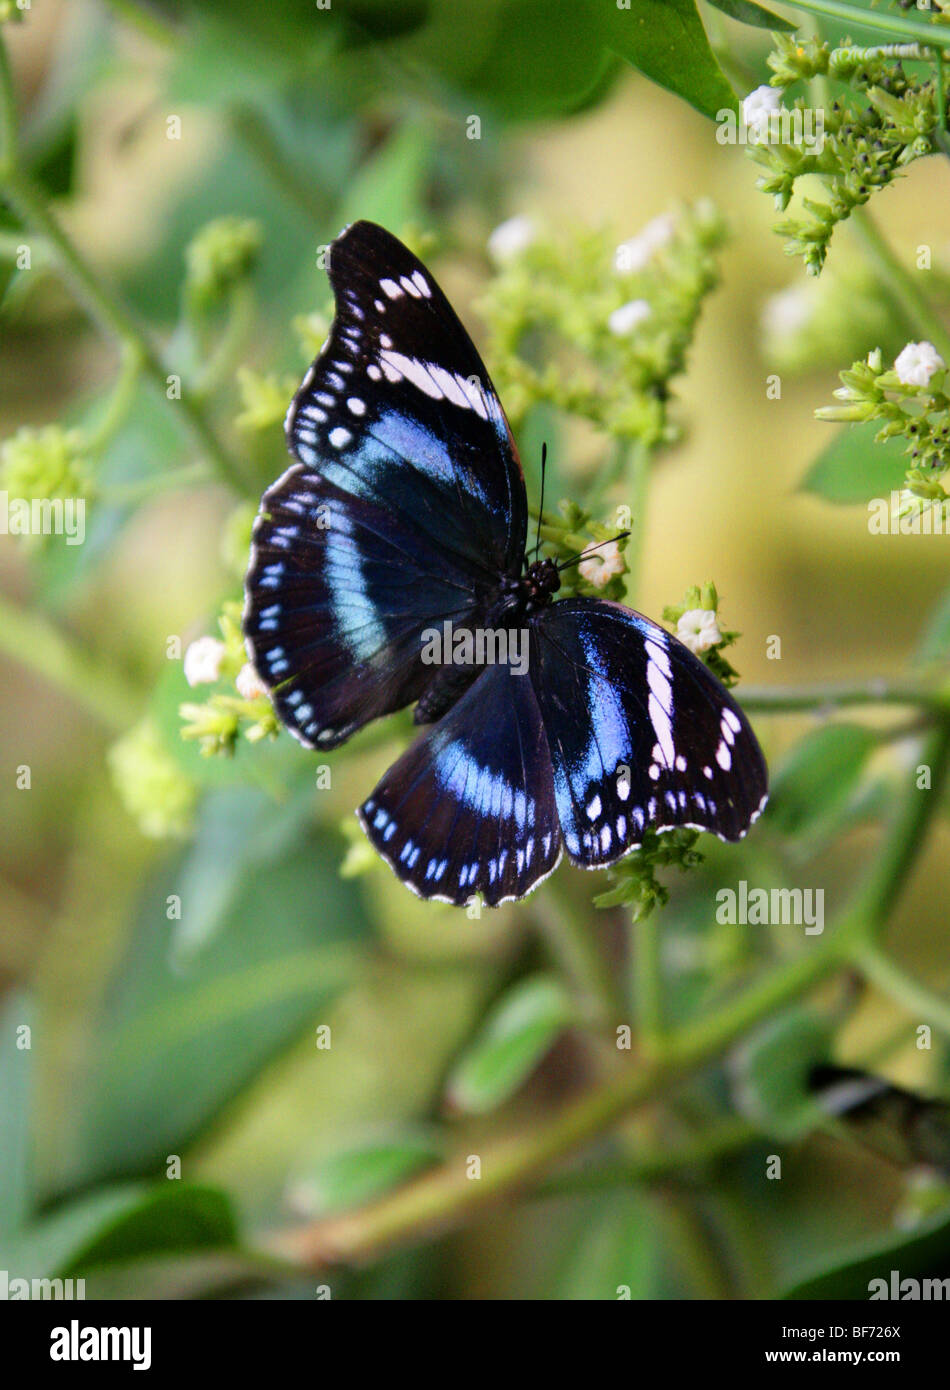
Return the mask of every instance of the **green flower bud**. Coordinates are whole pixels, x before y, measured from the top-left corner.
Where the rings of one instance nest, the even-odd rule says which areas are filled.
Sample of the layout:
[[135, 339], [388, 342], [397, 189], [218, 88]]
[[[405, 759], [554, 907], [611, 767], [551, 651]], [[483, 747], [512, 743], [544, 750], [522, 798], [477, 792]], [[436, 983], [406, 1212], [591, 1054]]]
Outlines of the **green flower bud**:
[[107, 761], [113, 783], [128, 813], [137, 821], [142, 832], [152, 838], [183, 837], [190, 831], [198, 791], [166, 749], [153, 722], [147, 717], [133, 728], [108, 750]]
[[203, 308], [211, 307], [223, 299], [232, 288], [252, 273], [263, 238], [262, 228], [256, 221], [231, 215], [213, 220], [199, 230], [186, 249], [186, 285], [189, 296], [196, 305]]
[[0, 447], [0, 478], [8, 492], [19, 497], [48, 499], [87, 496], [89, 489], [89, 480], [83, 455], [83, 437], [78, 430], [65, 430], [56, 424], [37, 429], [23, 427]]
[[297, 385], [295, 378], [279, 378], [273, 374], [265, 375], [246, 367], [240, 367], [237, 372], [237, 379], [244, 409], [237, 418], [235, 423], [239, 429], [251, 431], [264, 431], [283, 421]]

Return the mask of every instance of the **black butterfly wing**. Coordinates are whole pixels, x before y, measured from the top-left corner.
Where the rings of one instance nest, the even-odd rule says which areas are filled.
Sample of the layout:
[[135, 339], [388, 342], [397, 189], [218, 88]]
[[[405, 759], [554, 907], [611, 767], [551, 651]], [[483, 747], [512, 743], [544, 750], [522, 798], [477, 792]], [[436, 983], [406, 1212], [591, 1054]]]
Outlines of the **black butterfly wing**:
[[478, 606], [480, 584], [446, 553], [422, 543], [417, 531], [397, 512], [385, 514], [375, 504], [350, 494], [297, 463], [266, 493], [255, 526], [251, 564], [247, 575], [244, 627], [247, 649], [284, 725], [306, 746], [328, 749], [339, 745], [361, 726], [418, 698], [434, 670], [420, 661], [422, 630], [445, 622], [464, 623]]
[[534, 619], [530, 669], [551, 753], [558, 813], [568, 855], [585, 868], [604, 867], [642, 842], [644, 830], [687, 826], [711, 831], [724, 840], [741, 839], [767, 799], [767, 771], [760, 748], [741, 709], [707, 667], [675, 638], [638, 613], [612, 603], [580, 598], [555, 602]]
[[527, 526], [527, 502], [518, 456], [502, 407], [471, 339], [431, 274], [401, 242], [376, 224], [360, 221], [347, 228], [329, 248], [329, 276], [336, 300], [336, 316], [326, 345], [306, 376], [288, 412], [285, 431], [293, 456], [343, 489], [412, 519], [426, 537], [489, 578], [520, 573]]
[[517, 454], [500, 404], [470, 339], [430, 274], [398, 240], [374, 224], [359, 222], [348, 228], [330, 247], [329, 264], [337, 311], [330, 335], [287, 413], [288, 446], [298, 461], [263, 495], [247, 578], [244, 626], [250, 656], [287, 727], [307, 746], [334, 747], [369, 720], [418, 698], [431, 671], [421, 664], [421, 632], [427, 626], [473, 619], [506, 575], [519, 572], [527, 525], [525, 490]]
[[392, 766], [357, 813], [370, 841], [408, 887], [420, 896], [462, 905], [478, 892], [489, 906], [524, 896], [553, 871], [562, 855], [550, 757], [535, 690], [528, 674], [516, 675], [506, 665], [487, 666], [458, 702]]

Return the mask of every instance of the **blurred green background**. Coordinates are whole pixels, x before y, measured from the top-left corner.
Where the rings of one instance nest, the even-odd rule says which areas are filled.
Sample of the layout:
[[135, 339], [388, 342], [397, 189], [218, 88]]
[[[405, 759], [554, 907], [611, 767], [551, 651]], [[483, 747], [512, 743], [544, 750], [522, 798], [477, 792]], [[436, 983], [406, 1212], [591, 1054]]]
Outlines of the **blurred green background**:
[[[403, 724], [332, 757], [333, 789], [315, 791], [312, 759], [288, 739], [208, 760], [177, 738], [177, 705], [189, 695], [166, 644], [212, 632], [221, 603], [240, 591], [225, 539], [237, 498], [206, 472], [168, 480], [202, 456], [177, 408], [142, 383], [100, 463], [83, 546], [0, 539], [0, 589], [4, 597], [0, 979], [3, 1019], [0, 1249], [11, 1272], [85, 1271], [90, 1292], [182, 1294], [261, 1288], [283, 1297], [313, 1297], [314, 1276], [245, 1256], [279, 1230], [361, 1202], [449, 1152], [475, 1153], [487, 1126], [523, 1131], [590, 1082], [600, 1064], [586, 1019], [540, 1016], [535, 1062], [510, 1092], [459, 1100], [459, 1070], [493, 1003], [521, 980], [559, 978], [566, 958], [564, 919], [581, 922], [620, 991], [615, 1025], [629, 1019], [625, 910], [594, 910], [603, 883], [566, 866], [532, 899], [479, 917], [412, 898], [382, 865], [343, 879], [344, 821], [404, 741]], [[329, 304], [316, 250], [356, 215], [433, 241], [432, 265], [478, 344], [491, 228], [517, 214], [560, 228], [583, 223], [629, 237], [676, 203], [711, 197], [732, 232], [675, 397], [684, 436], [653, 468], [638, 606], [655, 618], [691, 584], [715, 578], [745, 685], [796, 685], [901, 674], [947, 581], [946, 537], [870, 537], [862, 504], [835, 506], [799, 486], [836, 428], [812, 419], [851, 360], [881, 340], [861, 340], [858, 307], [825, 323], [827, 349], [804, 364], [777, 362], [774, 295], [807, 280], [773, 231], [774, 213], [742, 151], [716, 143], [711, 120], [591, 40], [594, 6], [507, 0], [455, 4], [147, 5], [49, 1], [4, 28], [18, 99], [22, 156], [77, 248], [185, 373], [199, 370], [201, 343], [182, 326], [186, 248], [205, 223], [228, 213], [256, 220], [263, 236], [233, 363], [204, 404], [257, 493], [285, 466], [281, 425], [242, 431], [236, 365], [286, 381], [302, 371], [292, 320]], [[785, 1125], [753, 1108], [734, 1150], [711, 1166], [581, 1194], [555, 1193], [484, 1208], [460, 1230], [328, 1275], [334, 1297], [617, 1297], [774, 1296], [868, 1238], [890, 1242], [906, 1191], [906, 1170], [811, 1126]], [[811, 843], [789, 842], [767, 815], [742, 847], [708, 846], [705, 866], [677, 879], [657, 923], [671, 1015], [681, 1019], [804, 944], [788, 929], [720, 927], [715, 921], [715, 888], [739, 880], [822, 884], [831, 916], [875, 845], [873, 819], [857, 816]], [[35, 243], [32, 269], [8, 274], [0, 327], [0, 437], [29, 424], [93, 428], [116, 375], [117, 358], [42, 244], [8, 214], [5, 244]], [[840, 1059], [877, 1063], [903, 1085], [939, 1091], [946, 1070], [942, 1050], [918, 1051], [906, 1010], [870, 986], [842, 979], [818, 998]], [[148, 837], [118, 795], [106, 753], [149, 710], [197, 799], [191, 831], [177, 839]], [[888, 947], [917, 978], [945, 988], [949, 833], [942, 815], [888, 930]], [[950, 166], [923, 160], [874, 202], [879, 223], [904, 262], [926, 241], [939, 271], [950, 257]], [[624, 1127], [615, 1143], [656, 1147], [736, 1109], [733, 1055]], [[768, 35], [702, 6], [708, 34], [728, 55], [739, 95], [767, 80]], [[559, 495], [578, 496], [606, 446], [590, 432], [560, 425], [553, 450]], [[773, 769], [814, 723], [813, 714], [754, 717]], [[913, 746], [885, 743], [861, 782], [886, 802], [894, 761], [917, 762]], [[862, 246], [845, 225], [836, 234], [828, 275], [861, 274]], [[811, 1024], [803, 1013], [772, 1044], [787, 1062]], [[769, 1153], [784, 1155], [782, 1182], [762, 1180]], [[30, 1022], [33, 1046], [17, 1053], [9, 1039]], [[523, 448], [530, 493], [536, 486], [536, 447]], [[781, 399], [767, 397], [766, 376], [781, 371]], [[470, 114], [481, 115], [481, 139], [465, 137]], [[781, 636], [781, 661], [766, 659], [771, 635]], [[181, 140], [167, 138], [170, 114], [181, 117]], [[176, 1154], [182, 1181], [165, 1180]]]

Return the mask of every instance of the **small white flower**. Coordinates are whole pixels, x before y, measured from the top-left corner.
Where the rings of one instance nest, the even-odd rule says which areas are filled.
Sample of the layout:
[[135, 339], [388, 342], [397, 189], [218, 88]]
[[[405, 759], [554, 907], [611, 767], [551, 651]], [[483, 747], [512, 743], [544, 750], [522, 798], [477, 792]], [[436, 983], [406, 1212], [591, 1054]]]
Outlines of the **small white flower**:
[[805, 287], [793, 286], [770, 297], [764, 304], [762, 314], [763, 329], [769, 338], [782, 338], [799, 332], [807, 323], [811, 316], [812, 308], [812, 299]]
[[768, 132], [771, 115], [781, 109], [783, 90], [766, 84], [758, 87], [743, 100], [741, 107], [742, 123], [757, 136]]
[[723, 637], [718, 627], [716, 612], [712, 610], [695, 609], [684, 612], [677, 623], [677, 637], [695, 654], [701, 653], [720, 643]]
[[507, 220], [495, 228], [490, 235], [487, 243], [489, 254], [496, 264], [503, 265], [512, 261], [532, 244], [537, 236], [537, 227], [534, 220], [524, 215], [518, 215]]
[[611, 541], [603, 545], [595, 552], [579, 563], [578, 568], [580, 574], [586, 581], [599, 588], [604, 587], [611, 578], [624, 572], [624, 560], [616, 542]]
[[675, 230], [675, 220], [668, 214], [663, 214], [651, 220], [637, 235], [618, 246], [615, 253], [615, 266], [619, 272], [634, 272], [642, 270], [647, 264], [655, 251], [668, 243], [673, 237]]
[[617, 336], [628, 336], [642, 322], [649, 317], [652, 311], [649, 303], [644, 299], [630, 301], [613, 311], [608, 318], [608, 327], [611, 333]]
[[185, 678], [190, 686], [214, 683], [219, 677], [220, 665], [226, 649], [223, 642], [210, 636], [204, 636], [191, 643], [185, 652], [183, 665]]
[[261, 681], [252, 664], [248, 662], [243, 665], [235, 680], [235, 685], [240, 695], [247, 700], [252, 700], [268, 694], [267, 688]]
[[922, 341], [918, 343], [908, 343], [895, 360], [895, 368], [899, 381], [905, 385], [927, 386], [935, 373], [943, 369], [946, 364], [930, 341]]

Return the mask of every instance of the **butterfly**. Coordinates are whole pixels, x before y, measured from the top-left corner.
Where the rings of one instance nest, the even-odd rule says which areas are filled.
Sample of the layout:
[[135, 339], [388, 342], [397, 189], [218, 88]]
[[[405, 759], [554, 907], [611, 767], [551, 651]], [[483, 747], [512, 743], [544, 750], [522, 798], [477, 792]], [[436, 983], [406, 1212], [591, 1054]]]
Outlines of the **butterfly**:
[[[328, 339], [290, 405], [284, 428], [293, 464], [264, 494], [254, 526], [244, 614], [246, 650], [284, 725], [306, 748], [330, 751], [371, 721], [415, 702], [414, 723], [426, 727], [356, 812], [369, 840], [407, 886], [420, 896], [462, 906], [478, 895], [489, 906], [523, 897], [553, 872], [563, 853], [586, 870], [613, 864], [642, 842], [647, 828], [695, 827], [737, 841], [761, 812], [768, 794], [764, 756], [740, 708], [703, 662], [650, 619], [615, 603], [583, 597], [554, 599], [561, 582], [555, 562], [525, 556], [529, 508], [518, 453], [500, 401], [467, 332], [428, 270], [400, 241], [378, 225], [361, 220], [347, 227], [328, 249], [328, 271], [337, 309]], [[423, 659], [431, 633], [455, 633], [438, 664]], [[486, 643], [479, 662], [478, 634], [510, 648], [494, 661]], [[475, 635], [458, 661], [458, 633]]]

